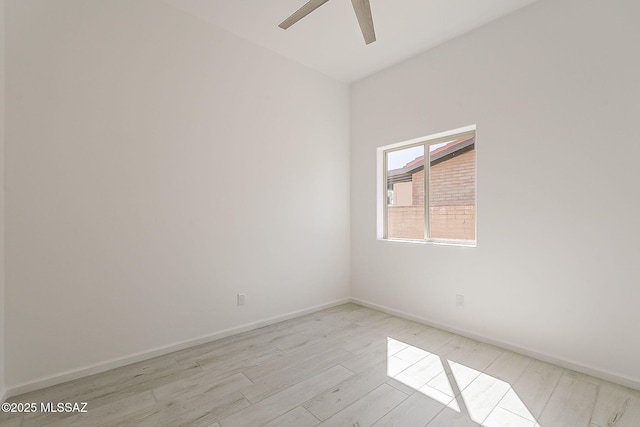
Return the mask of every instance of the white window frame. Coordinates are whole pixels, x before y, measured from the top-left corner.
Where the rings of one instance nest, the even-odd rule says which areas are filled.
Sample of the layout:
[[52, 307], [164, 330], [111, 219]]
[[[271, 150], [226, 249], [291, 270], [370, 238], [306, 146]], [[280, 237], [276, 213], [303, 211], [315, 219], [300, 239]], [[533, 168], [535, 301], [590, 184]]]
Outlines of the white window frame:
[[[397, 242], [422, 243], [432, 244], [476, 247], [478, 238], [477, 219], [477, 151], [475, 151], [474, 160], [475, 187], [474, 191], [475, 213], [475, 240], [466, 240], [435, 238], [430, 238], [430, 220], [429, 216], [430, 208], [429, 185], [430, 166], [429, 157], [429, 146], [470, 136], [477, 136], [477, 130], [475, 125], [472, 125], [432, 135], [398, 143], [392, 144], [377, 148], [377, 236], [378, 240]], [[425, 159], [424, 176], [424, 239], [408, 239], [388, 238], [387, 233], [387, 153], [417, 146], [424, 146]], [[477, 148], [477, 137], [475, 143]]]

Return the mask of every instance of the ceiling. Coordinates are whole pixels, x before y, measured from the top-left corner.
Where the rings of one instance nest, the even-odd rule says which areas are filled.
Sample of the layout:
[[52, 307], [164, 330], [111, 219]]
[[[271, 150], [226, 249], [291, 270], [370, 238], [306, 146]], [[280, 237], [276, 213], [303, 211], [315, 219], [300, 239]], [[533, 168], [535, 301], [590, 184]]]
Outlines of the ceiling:
[[349, 0], [331, 0], [287, 30], [278, 29], [279, 24], [308, 0], [163, 0], [208, 22], [340, 81], [350, 83], [440, 44], [532, 3], [538, 0], [370, 0], [377, 39], [373, 44], [365, 45], [353, 8]]

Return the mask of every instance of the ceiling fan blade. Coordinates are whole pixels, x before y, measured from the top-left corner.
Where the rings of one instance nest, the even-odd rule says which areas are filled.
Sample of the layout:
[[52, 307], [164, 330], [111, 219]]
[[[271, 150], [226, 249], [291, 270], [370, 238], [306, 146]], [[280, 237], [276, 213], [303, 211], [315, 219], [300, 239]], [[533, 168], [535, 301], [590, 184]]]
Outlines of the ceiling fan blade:
[[352, 4], [358, 20], [364, 38], [367, 45], [377, 40], [376, 39], [372, 15], [370, 4], [370, 0], [352, 0]]
[[280, 28], [285, 29], [289, 28], [291, 26], [312, 12], [321, 6], [329, 0], [310, 0], [299, 9], [281, 23], [279, 25]]

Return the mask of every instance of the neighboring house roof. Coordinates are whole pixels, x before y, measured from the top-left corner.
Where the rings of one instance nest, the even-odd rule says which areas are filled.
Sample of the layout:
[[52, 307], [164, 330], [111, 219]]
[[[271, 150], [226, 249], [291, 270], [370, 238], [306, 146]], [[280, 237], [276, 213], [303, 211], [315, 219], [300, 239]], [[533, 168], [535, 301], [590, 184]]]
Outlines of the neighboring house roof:
[[[430, 152], [431, 166], [447, 160], [473, 148], [475, 141], [475, 137], [469, 137], [456, 140], [449, 143]], [[388, 171], [387, 176], [389, 186], [394, 183], [411, 181], [413, 174], [420, 171], [424, 168], [424, 155], [418, 157], [411, 161], [401, 168]]]

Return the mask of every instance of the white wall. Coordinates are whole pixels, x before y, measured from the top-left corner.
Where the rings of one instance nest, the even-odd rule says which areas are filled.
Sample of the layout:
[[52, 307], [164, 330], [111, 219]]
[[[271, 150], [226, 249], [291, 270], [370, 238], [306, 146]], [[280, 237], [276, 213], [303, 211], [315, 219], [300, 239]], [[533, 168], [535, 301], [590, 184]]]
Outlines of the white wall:
[[5, 175], [4, 166], [5, 132], [5, 71], [4, 55], [5, 47], [5, 38], [4, 33], [5, 23], [4, 14], [5, 4], [4, 0], [0, 0], [0, 402], [2, 402], [5, 394], [5, 377], [4, 373], [5, 361], [5, 348], [4, 344], [5, 338], [4, 326], [5, 322], [5, 306], [4, 299], [5, 285], [4, 242], [4, 219], [5, 215], [4, 192]]
[[[119, 0], [34, 0], [7, 3], [7, 113], [6, 380], [10, 387], [22, 386], [59, 374], [334, 301], [349, 296], [349, 116], [348, 87], [209, 25], [160, 2]], [[236, 307], [237, 292], [246, 292], [246, 306]]]
[[[540, 353], [590, 372], [598, 371], [640, 387], [640, 342], [637, 338], [640, 271], [640, 206], [637, 123], [640, 112], [640, 57], [636, 54], [640, 31], [635, 18], [640, 14], [640, 4], [634, 0], [549, 0], [540, 2], [456, 40], [354, 84], [352, 88], [351, 216], [352, 292], [354, 297], [514, 347]], [[376, 240], [376, 147], [476, 123], [477, 127], [478, 209], [478, 248], [464, 248], [394, 243]], [[455, 293], [465, 294], [466, 307], [455, 309]]]

